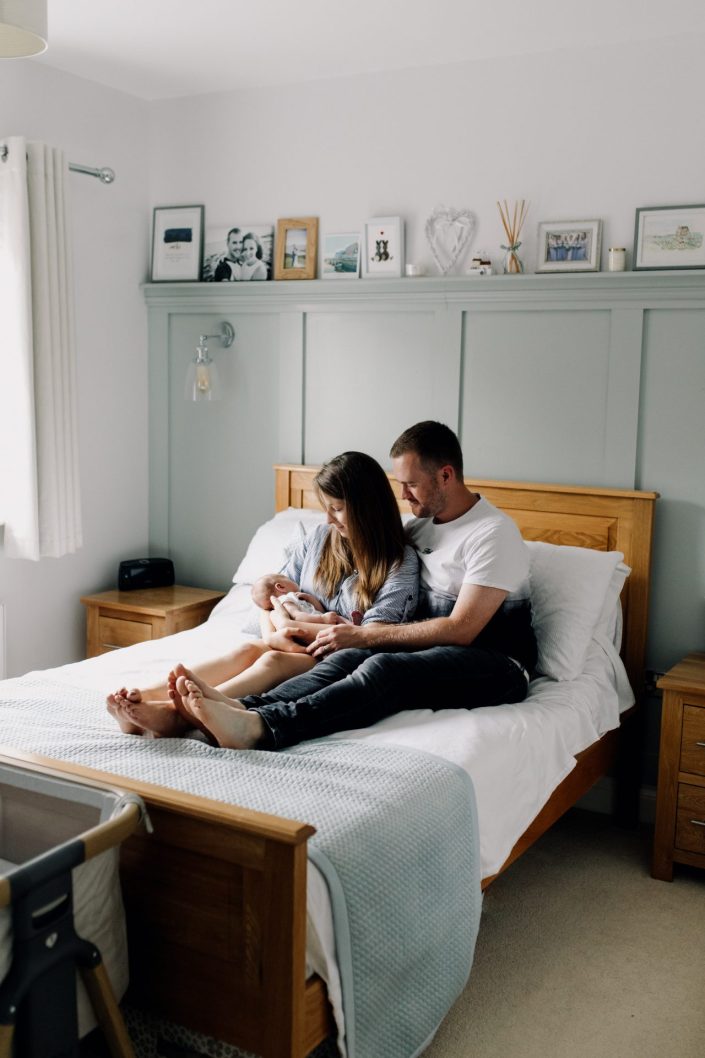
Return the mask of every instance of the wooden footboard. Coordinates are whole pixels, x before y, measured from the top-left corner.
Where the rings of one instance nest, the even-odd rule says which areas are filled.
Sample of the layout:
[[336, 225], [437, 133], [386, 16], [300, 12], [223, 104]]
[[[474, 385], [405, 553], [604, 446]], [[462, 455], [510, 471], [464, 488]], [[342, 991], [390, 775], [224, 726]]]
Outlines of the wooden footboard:
[[303, 1058], [331, 1032], [333, 1023], [323, 983], [319, 977], [305, 978], [307, 841], [315, 829], [309, 825], [208, 800], [165, 788], [1, 747], [2, 754], [27, 766], [52, 768], [76, 780], [89, 779], [139, 794], [147, 805], [154, 832], [135, 835], [122, 845], [121, 874], [128, 925], [130, 965], [130, 1002], [152, 1013], [268, 1058]]

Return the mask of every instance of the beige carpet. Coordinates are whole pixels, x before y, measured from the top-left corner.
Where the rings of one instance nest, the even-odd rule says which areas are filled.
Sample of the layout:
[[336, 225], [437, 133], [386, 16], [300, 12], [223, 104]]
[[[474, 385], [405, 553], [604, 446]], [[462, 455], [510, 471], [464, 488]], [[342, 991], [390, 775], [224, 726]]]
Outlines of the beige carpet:
[[473, 969], [466, 989], [446, 1019], [423, 1058], [705, 1058], [705, 872], [677, 867], [674, 883], [654, 881], [649, 874], [651, 831], [623, 831], [614, 827], [606, 816], [573, 810], [487, 891]]

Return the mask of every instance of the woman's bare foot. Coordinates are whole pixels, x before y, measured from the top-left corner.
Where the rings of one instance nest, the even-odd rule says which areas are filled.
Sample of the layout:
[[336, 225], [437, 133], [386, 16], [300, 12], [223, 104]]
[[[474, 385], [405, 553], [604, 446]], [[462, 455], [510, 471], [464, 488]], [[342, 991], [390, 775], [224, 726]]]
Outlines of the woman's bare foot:
[[131, 734], [142, 735], [144, 732], [142, 728], [130, 720], [125, 711], [122, 702], [127, 701], [134, 703], [141, 701], [141, 695], [138, 689], [134, 689], [130, 691], [123, 687], [113, 694], [108, 695], [106, 699], [106, 706], [108, 711], [117, 722], [122, 732], [126, 734]]
[[146, 701], [141, 699], [136, 702], [130, 699], [119, 695], [115, 695], [115, 703], [121, 717], [127, 722], [136, 726], [141, 734], [147, 733], [157, 737], [178, 737], [184, 734], [188, 728], [192, 726], [191, 722], [184, 719], [171, 701]]
[[204, 696], [201, 689], [196, 682], [182, 677], [181, 695], [185, 707], [199, 725], [206, 729], [221, 748], [252, 749], [256, 747], [264, 733], [264, 724], [258, 713], [246, 709], [236, 700], [221, 701]]

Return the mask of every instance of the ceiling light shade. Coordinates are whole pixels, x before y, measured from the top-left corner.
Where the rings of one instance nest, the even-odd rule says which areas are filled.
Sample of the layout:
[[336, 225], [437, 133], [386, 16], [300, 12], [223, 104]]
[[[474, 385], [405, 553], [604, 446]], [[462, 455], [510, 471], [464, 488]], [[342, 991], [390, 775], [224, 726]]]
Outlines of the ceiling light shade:
[[47, 0], [0, 0], [0, 58], [12, 58], [27, 57], [40, 54], [47, 49]]

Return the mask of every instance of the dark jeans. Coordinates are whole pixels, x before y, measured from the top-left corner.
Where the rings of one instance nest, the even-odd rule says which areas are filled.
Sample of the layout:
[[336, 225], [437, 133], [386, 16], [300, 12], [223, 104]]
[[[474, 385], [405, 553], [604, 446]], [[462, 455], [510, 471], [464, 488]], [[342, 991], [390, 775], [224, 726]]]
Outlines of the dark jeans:
[[527, 692], [527, 680], [513, 660], [498, 651], [474, 647], [436, 646], [428, 649], [410, 652], [379, 653], [354, 648], [339, 651], [322, 660], [309, 672], [291, 679], [264, 695], [251, 695], [242, 699], [244, 706], [259, 712], [267, 731], [261, 748], [278, 749], [339, 731], [369, 726], [385, 717], [407, 709], [470, 708], [523, 701]]

